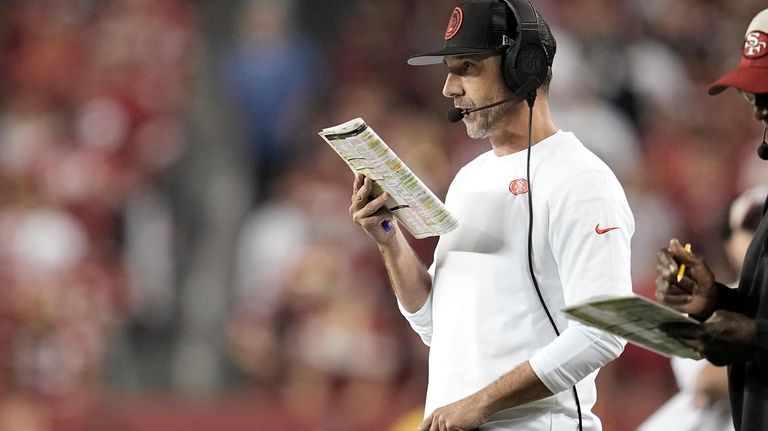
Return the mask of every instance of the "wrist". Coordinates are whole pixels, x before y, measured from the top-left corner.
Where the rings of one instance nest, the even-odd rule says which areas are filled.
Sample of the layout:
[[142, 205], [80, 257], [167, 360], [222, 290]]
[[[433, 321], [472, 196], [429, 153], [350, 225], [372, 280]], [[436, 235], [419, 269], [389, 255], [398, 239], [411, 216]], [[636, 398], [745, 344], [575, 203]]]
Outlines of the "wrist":
[[709, 290], [705, 304], [702, 311], [698, 313], [692, 314], [689, 316], [702, 322], [707, 320], [713, 313], [717, 308], [717, 304], [719, 296], [719, 292], [721, 288], [728, 288], [715, 281], [713, 281], [712, 285]]
[[405, 240], [404, 236], [398, 232], [393, 235], [389, 236], [385, 239], [376, 242], [378, 248], [380, 252], [384, 256], [390, 256], [394, 257], [398, 255], [401, 251], [403, 247], [402, 241], [406, 241]]
[[480, 414], [484, 421], [487, 421], [493, 413], [502, 409], [497, 406], [499, 401], [498, 397], [496, 397], [487, 389], [482, 390], [476, 394], [477, 402], [477, 408]]

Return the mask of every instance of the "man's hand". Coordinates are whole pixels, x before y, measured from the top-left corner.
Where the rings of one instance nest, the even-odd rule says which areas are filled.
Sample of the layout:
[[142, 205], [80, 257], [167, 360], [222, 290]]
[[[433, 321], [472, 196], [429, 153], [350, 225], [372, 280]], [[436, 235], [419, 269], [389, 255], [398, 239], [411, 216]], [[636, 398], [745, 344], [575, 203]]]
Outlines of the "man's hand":
[[390, 195], [385, 192], [376, 198], [369, 200], [371, 191], [373, 187], [373, 182], [370, 178], [356, 172], [353, 186], [353, 192], [351, 198], [351, 204], [349, 211], [354, 221], [364, 229], [378, 244], [383, 244], [391, 240], [394, 236], [398, 228], [396, 221], [391, 214], [384, 206]]
[[662, 330], [679, 339], [685, 344], [704, 355], [709, 361], [718, 366], [747, 362], [753, 358], [755, 349], [756, 321], [742, 314], [723, 310], [716, 310], [711, 317], [700, 325], [680, 324], [668, 324]]
[[425, 419], [419, 427], [419, 431], [469, 431], [474, 430], [488, 420], [489, 416], [486, 412], [481, 401], [479, 392], [470, 396], [448, 405], [442, 407], [435, 410], [430, 416]]
[[[662, 249], [658, 254], [656, 286], [656, 298], [661, 302], [681, 312], [691, 314], [704, 319], [710, 316], [714, 308], [717, 291], [713, 273], [701, 257], [686, 251], [677, 239], [671, 239], [667, 249]], [[686, 269], [683, 277], [678, 283], [677, 276], [679, 264], [686, 264]]]

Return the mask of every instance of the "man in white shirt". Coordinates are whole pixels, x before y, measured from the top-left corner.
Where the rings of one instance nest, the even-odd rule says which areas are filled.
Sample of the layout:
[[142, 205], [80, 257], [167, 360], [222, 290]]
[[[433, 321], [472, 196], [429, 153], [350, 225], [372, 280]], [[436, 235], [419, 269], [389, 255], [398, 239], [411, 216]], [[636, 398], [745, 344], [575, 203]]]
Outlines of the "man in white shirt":
[[630, 294], [631, 290], [630, 267], [630, 240], [634, 230], [633, 218], [620, 183], [607, 166], [569, 133], [555, 128], [547, 104], [547, 93], [556, 46], [546, 23], [527, 1], [463, 0], [453, 10], [445, 35], [445, 48], [409, 59], [411, 65], [444, 63], [448, 73], [442, 94], [454, 100], [455, 110], [448, 114], [452, 121], [462, 119], [471, 138], [490, 140], [491, 149], [462, 168], [450, 185], [445, 204], [459, 221], [458, 228], [440, 238], [429, 270], [418, 259], [385, 205], [387, 193], [371, 200], [372, 180], [359, 175], [355, 178], [350, 209], [353, 219], [377, 242], [403, 315], [430, 348], [428, 389], [422, 430], [522, 430], [601, 429], [600, 421], [591, 411], [596, 399], [595, 378], [598, 369], [621, 353], [625, 344], [621, 339], [565, 319], [560, 308], [598, 296]]

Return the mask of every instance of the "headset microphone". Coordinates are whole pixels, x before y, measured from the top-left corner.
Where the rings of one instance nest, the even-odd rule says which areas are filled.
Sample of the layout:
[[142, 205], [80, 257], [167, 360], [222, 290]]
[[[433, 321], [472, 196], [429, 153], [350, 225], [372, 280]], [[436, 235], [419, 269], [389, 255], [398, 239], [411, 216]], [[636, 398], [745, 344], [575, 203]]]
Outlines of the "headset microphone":
[[759, 146], [757, 152], [759, 157], [763, 160], [768, 160], [768, 144], [766, 141], [766, 135], [768, 132], [768, 125], [766, 125], [764, 131], [763, 140], [761, 144]]
[[[446, 117], [449, 122], [454, 123], [458, 122], [462, 120], [464, 116], [468, 114], [464, 109], [456, 107], [447, 110]], [[507, 101], [511, 99], [505, 99], [502, 103]]]
[[462, 120], [464, 116], [468, 115], [474, 112], [494, 107], [510, 101], [516, 98], [524, 97], [540, 86], [540, 82], [538, 78], [532, 77], [527, 80], [513, 95], [512, 97], [476, 108], [468, 109], [464, 109], [456, 107], [449, 109], [446, 116], [449, 122], [455, 123]]

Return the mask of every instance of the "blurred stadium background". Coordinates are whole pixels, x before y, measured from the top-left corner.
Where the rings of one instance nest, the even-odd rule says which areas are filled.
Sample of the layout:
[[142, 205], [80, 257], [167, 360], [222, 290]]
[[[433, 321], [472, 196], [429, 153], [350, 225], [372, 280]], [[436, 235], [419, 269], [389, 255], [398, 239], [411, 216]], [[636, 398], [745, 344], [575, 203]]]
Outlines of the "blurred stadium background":
[[[441, 198], [457, 168], [488, 147], [467, 139], [463, 127], [444, 121], [450, 101], [441, 96], [444, 68], [408, 68], [406, 56], [439, 44], [453, 3], [448, 0], [197, 0], [3, 0], [0, 7], [0, 429], [14, 431], [85, 430], [411, 430], [407, 415], [420, 411], [425, 386], [426, 350], [397, 312], [378, 253], [346, 213], [353, 175], [315, 132], [361, 115]], [[551, 24], [559, 45], [551, 93], [554, 119], [560, 128], [573, 131], [613, 168], [625, 186], [638, 225], [632, 246], [635, 291], [652, 296], [656, 252], [673, 235], [690, 242], [712, 263], [720, 279], [733, 279], [721, 246], [720, 229], [727, 203], [744, 188], [768, 181], [768, 171], [754, 155], [762, 128], [751, 118], [750, 107], [733, 93], [713, 99], [705, 94], [706, 85], [737, 62], [745, 26], [765, 2], [754, 0], [534, 0]], [[667, 359], [630, 347], [600, 374], [598, 410], [607, 431], [631, 430], [677, 390]], [[413, 242], [419, 254], [429, 263], [435, 239]]]

